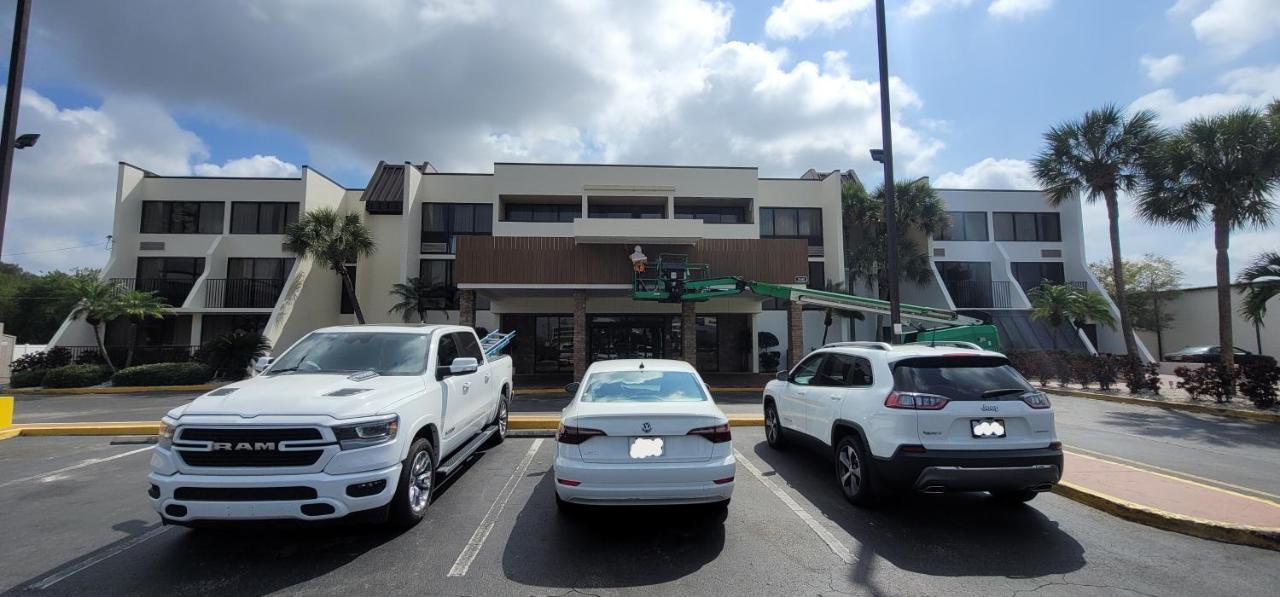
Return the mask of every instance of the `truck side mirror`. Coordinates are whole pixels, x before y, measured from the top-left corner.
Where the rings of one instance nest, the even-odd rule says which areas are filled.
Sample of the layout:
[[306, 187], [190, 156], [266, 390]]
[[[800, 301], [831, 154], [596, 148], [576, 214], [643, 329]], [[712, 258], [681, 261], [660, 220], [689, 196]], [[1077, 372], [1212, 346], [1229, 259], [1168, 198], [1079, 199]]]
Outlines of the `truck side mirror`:
[[274, 362], [274, 358], [269, 356], [264, 356], [256, 359], [253, 365], [253, 370], [258, 373], [264, 372]]
[[575, 396], [580, 387], [580, 382], [573, 382], [568, 384], [564, 388], [565, 392]]
[[456, 357], [450, 365], [438, 367], [437, 370], [441, 378], [450, 376], [463, 375], [477, 372], [479, 364], [478, 360], [472, 357]]
[[777, 380], [786, 382], [789, 381], [789, 372], [785, 370], [779, 371], [776, 375]]

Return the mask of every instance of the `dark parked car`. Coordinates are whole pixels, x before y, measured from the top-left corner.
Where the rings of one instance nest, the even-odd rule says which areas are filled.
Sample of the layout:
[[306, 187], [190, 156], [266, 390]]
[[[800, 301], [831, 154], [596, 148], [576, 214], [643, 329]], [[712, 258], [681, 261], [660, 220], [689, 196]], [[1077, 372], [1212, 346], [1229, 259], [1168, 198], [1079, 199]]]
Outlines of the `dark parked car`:
[[[1206, 363], [1217, 362], [1220, 356], [1220, 346], [1190, 346], [1165, 355], [1163, 360], [1170, 362]], [[1270, 356], [1255, 354], [1237, 347], [1233, 349], [1234, 355], [1234, 360], [1237, 365], [1245, 365], [1258, 363], [1276, 365], [1276, 359]]]

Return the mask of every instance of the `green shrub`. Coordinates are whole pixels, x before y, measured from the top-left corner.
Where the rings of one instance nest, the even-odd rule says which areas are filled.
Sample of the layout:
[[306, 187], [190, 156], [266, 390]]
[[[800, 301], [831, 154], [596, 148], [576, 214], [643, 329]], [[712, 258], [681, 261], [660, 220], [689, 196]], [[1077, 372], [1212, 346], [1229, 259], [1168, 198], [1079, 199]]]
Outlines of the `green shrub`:
[[119, 370], [112, 378], [113, 385], [118, 386], [194, 385], [206, 383], [213, 377], [213, 369], [201, 363], [188, 362], [178, 363], [161, 363], [135, 366]]
[[1277, 402], [1277, 389], [1280, 384], [1280, 367], [1269, 364], [1256, 363], [1240, 367], [1242, 380], [1239, 386], [1240, 392], [1251, 401], [1256, 407], [1265, 409], [1273, 407]]
[[28, 370], [16, 371], [11, 374], [10, 388], [21, 388], [41, 386], [47, 371], [46, 369], [26, 369]]
[[256, 359], [269, 353], [271, 346], [265, 337], [259, 334], [236, 331], [211, 340], [204, 344], [197, 352], [195, 359], [208, 365], [219, 377], [229, 379], [241, 379], [246, 376], [249, 368]]
[[66, 347], [55, 347], [44, 351], [27, 354], [14, 360], [11, 365], [11, 371], [16, 372], [36, 370], [47, 370], [72, 364], [71, 352]]
[[1214, 398], [1216, 402], [1222, 403], [1230, 400], [1234, 379], [1234, 372], [1220, 363], [1209, 363], [1195, 369], [1183, 367], [1176, 368], [1174, 373], [1182, 379], [1177, 385], [1188, 392], [1192, 400], [1198, 400], [1203, 396], [1208, 396]]
[[1161, 384], [1157, 363], [1145, 363], [1138, 357], [1120, 357], [1125, 359], [1120, 372], [1130, 392], [1135, 394], [1145, 393], [1160, 394]]
[[43, 386], [47, 388], [74, 388], [98, 385], [108, 380], [111, 374], [108, 368], [95, 365], [70, 365], [49, 370], [43, 380]]

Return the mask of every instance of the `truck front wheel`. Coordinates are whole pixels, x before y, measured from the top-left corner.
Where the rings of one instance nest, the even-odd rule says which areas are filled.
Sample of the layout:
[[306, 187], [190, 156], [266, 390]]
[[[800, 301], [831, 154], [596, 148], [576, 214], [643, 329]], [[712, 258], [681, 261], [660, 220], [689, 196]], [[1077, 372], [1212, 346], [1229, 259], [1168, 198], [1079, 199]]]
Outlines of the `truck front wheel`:
[[417, 524], [425, 515], [430, 504], [435, 483], [436, 457], [431, 443], [424, 437], [415, 440], [411, 446], [408, 457], [403, 464], [397, 489], [392, 501], [389, 520], [393, 525], [406, 528]]
[[491, 448], [503, 443], [508, 432], [509, 420], [509, 398], [504, 394], [500, 399], [495, 418], [490, 424], [496, 427], [496, 431], [486, 443], [485, 448]]

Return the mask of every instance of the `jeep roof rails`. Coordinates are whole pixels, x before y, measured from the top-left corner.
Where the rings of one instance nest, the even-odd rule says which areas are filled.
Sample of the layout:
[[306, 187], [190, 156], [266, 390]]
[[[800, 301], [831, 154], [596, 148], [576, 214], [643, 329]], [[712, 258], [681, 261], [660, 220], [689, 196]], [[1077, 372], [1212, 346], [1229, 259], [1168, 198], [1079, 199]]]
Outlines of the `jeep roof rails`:
[[939, 340], [937, 341], [921, 341], [908, 343], [909, 345], [930, 346], [937, 346], [976, 350], [986, 350], [975, 343], [965, 341], [953, 340]]
[[889, 351], [893, 350], [893, 346], [885, 342], [863, 341], [843, 341], [825, 344], [823, 348], [855, 347], [862, 348], [866, 348], [885, 351]]

